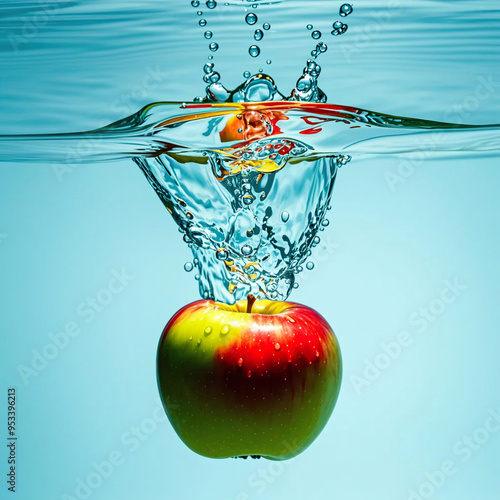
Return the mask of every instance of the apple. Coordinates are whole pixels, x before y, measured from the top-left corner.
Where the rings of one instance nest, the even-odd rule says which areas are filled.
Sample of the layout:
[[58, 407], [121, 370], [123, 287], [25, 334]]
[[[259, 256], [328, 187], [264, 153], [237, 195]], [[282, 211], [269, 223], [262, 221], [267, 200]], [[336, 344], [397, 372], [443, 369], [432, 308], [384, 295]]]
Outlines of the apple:
[[341, 381], [341, 357], [338, 342], [331, 328], [322, 316], [311, 308], [296, 303], [259, 300], [251, 296], [232, 305], [206, 300], [196, 301], [179, 310], [166, 325], [159, 342], [157, 357], [157, 373], [159, 389], [164, 407], [172, 426], [185, 444], [196, 453], [210, 458], [244, 457], [248, 456], [279, 460], [292, 458], [309, 446], [319, 434], [329, 419], [337, 400]]

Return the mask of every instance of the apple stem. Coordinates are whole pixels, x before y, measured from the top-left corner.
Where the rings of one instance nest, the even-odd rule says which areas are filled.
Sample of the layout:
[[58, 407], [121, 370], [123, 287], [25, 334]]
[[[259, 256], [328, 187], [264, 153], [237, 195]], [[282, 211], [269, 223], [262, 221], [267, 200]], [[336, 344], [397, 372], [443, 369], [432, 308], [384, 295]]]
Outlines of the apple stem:
[[257, 299], [256, 298], [253, 294], [249, 294], [247, 297], [247, 313], [251, 313], [253, 305]]

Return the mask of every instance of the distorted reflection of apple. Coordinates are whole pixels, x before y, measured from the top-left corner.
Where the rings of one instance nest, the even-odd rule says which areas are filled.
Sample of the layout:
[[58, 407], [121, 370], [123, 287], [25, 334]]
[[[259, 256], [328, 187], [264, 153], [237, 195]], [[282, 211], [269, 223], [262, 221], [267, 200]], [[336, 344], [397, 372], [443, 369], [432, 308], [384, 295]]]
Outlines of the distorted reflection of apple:
[[337, 339], [325, 319], [312, 309], [299, 304], [256, 299], [249, 295], [248, 300], [229, 305], [208, 300], [193, 302], [177, 312], [165, 327], [159, 343], [157, 358], [157, 372], [159, 388], [166, 412], [174, 429], [187, 446], [200, 455], [213, 458], [257, 456], [277, 460], [288, 459], [298, 454], [313, 442], [328, 421], [337, 400], [341, 381], [341, 358]]

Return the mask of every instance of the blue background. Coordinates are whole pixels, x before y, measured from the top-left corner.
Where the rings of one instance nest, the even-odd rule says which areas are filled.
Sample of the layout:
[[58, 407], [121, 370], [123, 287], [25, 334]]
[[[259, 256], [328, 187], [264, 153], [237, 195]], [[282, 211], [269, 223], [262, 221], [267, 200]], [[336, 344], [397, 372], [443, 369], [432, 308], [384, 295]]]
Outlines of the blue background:
[[[2, 404], [0, 423], [4, 434], [8, 387], [18, 387], [18, 499], [50, 500], [85, 497], [77, 482], [91, 480], [90, 499], [188, 499], [225, 500], [302, 498], [357, 500], [366, 498], [411, 499], [413, 489], [420, 498], [493, 500], [499, 497], [500, 434], [489, 416], [500, 413], [499, 382], [500, 267], [498, 234], [500, 157], [470, 152], [459, 155], [413, 157], [401, 176], [403, 157], [358, 157], [340, 171], [334, 193], [332, 221], [313, 257], [315, 269], [302, 277], [290, 299], [312, 306], [325, 316], [337, 333], [344, 359], [344, 382], [335, 412], [319, 439], [298, 458], [285, 462], [204, 459], [187, 449], [161, 415], [155, 377], [155, 351], [162, 326], [177, 309], [198, 297], [195, 277], [182, 269], [190, 254], [174, 224], [137, 167], [130, 161], [71, 165], [61, 177], [57, 164], [5, 162], [0, 165], [0, 353]], [[376, 2], [359, 0], [348, 20], [349, 32], [335, 40], [328, 34], [341, 2], [282, 2], [256, 9], [259, 16], [273, 25], [262, 44], [259, 62], [246, 55], [253, 29], [243, 24], [243, 2], [206, 14], [220, 48], [214, 60], [225, 84], [231, 88], [241, 83], [243, 70], [256, 71], [269, 56], [273, 62], [267, 69], [285, 94], [293, 86], [314, 43], [304, 25], [309, 22], [322, 31], [330, 49], [320, 60], [323, 70], [320, 82], [330, 101], [405, 116], [470, 123], [497, 123], [500, 109], [500, 22], [495, 1], [442, 1]], [[209, 53], [193, 8], [187, 2], [73, 1], [1, 3], [0, 105], [2, 134], [66, 132], [91, 129], [126, 116], [148, 103], [160, 100], [188, 100], [203, 92], [202, 67]], [[124, 269], [131, 278], [102, 310], [90, 315], [87, 300], [106, 296], [109, 280]], [[73, 321], [81, 331], [54, 354], [49, 335], [63, 331]], [[31, 368], [34, 351], [55, 355], [36, 375], [21, 377], [22, 366]], [[404, 331], [412, 342], [387, 363], [383, 345], [394, 341]], [[449, 305], [439, 300], [447, 280], [464, 286]], [[111, 459], [116, 459], [114, 469], [96, 476], [95, 465]], [[421, 320], [421, 307], [438, 311], [433, 321]], [[143, 84], [146, 74], [155, 73], [157, 86]], [[7, 450], [3, 447], [0, 470], [7, 473]], [[369, 363], [386, 365], [366, 378]], [[398, 175], [399, 183], [391, 185], [389, 173]], [[9, 497], [2, 479], [0, 498]], [[138, 427], [141, 438], [131, 438]], [[434, 474], [445, 467], [447, 475]]]

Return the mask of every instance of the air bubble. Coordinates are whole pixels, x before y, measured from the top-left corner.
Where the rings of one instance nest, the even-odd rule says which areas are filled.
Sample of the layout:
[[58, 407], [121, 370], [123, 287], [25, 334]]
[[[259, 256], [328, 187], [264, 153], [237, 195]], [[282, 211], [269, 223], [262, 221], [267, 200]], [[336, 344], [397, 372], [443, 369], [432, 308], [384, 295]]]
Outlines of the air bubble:
[[314, 263], [310, 261], [306, 263], [306, 267], [308, 270], [312, 270], [314, 267]]
[[222, 261], [227, 259], [228, 257], [228, 253], [226, 249], [224, 248], [219, 248], [216, 253], [216, 257], [217, 259]]
[[319, 244], [321, 240], [319, 236], [315, 236], [313, 239], [313, 243], [314, 245], [318, 245]]
[[340, 7], [339, 12], [339, 14], [344, 17], [347, 16], [353, 12], [353, 8], [352, 5], [348, 4], [344, 4]]
[[217, 2], [214, 0], [207, 0], [206, 4], [207, 8], [212, 9], [213, 9], [217, 6]]
[[198, 274], [197, 274], [194, 276], [195, 280], [199, 280], [200, 279], [200, 275]]
[[253, 57], [257, 57], [260, 53], [260, 49], [257, 45], [253, 45], [249, 47], [249, 54]]
[[210, 31], [206, 31], [204, 34], [204, 37], [207, 39], [211, 39], [213, 35], [214, 34]]
[[283, 211], [285, 212], [282, 212], [281, 216], [281, 220], [285, 223], [288, 221], [290, 216], [288, 212], [287, 211]]
[[325, 227], [327, 227], [329, 224], [330, 223], [328, 219], [324, 219], [322, 222], [322, 225]]
[[249, 245], [246, 244], [241, 247], [241, 253], [246, 256], [250, 255], [253, 251], [253, 248]]
[[193, 265], [191, 262], [186, 262], [184, 265], [184, 269], [186, 272], [190, 272], [192, 271], [194, 266]]
[[269, 23], [264, 23], [263, 25], [263, 29], [267, 31], [268, 30], [272, 27], [271, 26]]
[[293, 288], [296, 289], [300, 286], [299, 285], [296, 281], [293, 285]]
[[318, 39], [321, 38], [322, 35], [320, 31], [318, 30], [316, 30], [311, 33], [311, 37], [314, 39]]
[[248, 79], [248, 77], [249, 79], [251, 75], [250, 71], [246, 71], [243, 73], [243, 77]]
[[250, 13], [246, 15], [245, 19], [246, 23], [250, 25], [254, 25], [257, 21], [258, 20], [257, 15], [253, 13]]
[[264, 36], [263, 30], [257, 29], [254, 34], [254, 39], [257, 41], [261, 41]]
[[218, 50], [219, 46], [216, 42], [212, 42], [211, 44], [210, 42], [209, 49], [213, 52], [214, 52]]

